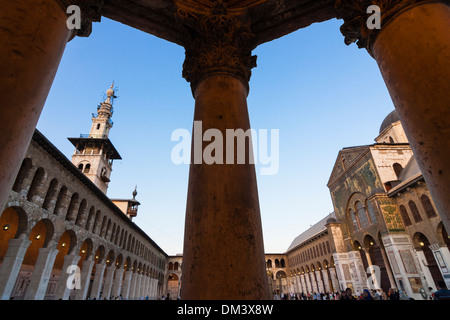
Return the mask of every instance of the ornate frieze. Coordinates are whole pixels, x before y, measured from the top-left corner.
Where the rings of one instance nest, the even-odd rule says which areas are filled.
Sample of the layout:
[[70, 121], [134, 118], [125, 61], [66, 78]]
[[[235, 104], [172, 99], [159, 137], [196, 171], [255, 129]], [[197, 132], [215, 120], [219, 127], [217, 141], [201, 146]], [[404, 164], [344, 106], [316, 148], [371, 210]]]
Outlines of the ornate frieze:
[[[397, 15], [401, 12], [414, 6], [426, 3], [437, 2], [441, 2], [450, 3], [450, 0], [362, 0], [336, 0], [335, 7], [338, 19], [343, 19], [344, 23], [340, 29], [345, 38], [346, 45], [356, 42], [359, 48], [366, 48], [370, 55], [372, 53], [372, 47], [380, 31]], [[378, 7], [381, 19], [380, 23], [380, 27], [374, 27], [371, 21], [371, 17], [375, 12], [367, 9], [374, 5]]]
[[183, 66], [183, 78], [190, 82], [193, 90], [201, 80], [210, 75], [220, 73], [229, 74], [234, 76], [241, 80], [247, 86], [251, 76], [251, 69], [256, 66], [256, 56], [252, 56], [251, 52], [255, 46], [254, 37], [256, 36], [252, 33], [249, 18], [245, 11], [235, 11], [227, 10], [226, 5], [221, 1], [214, 1], [210, 12], [202, 12], [181, 8], [177, 8], [176, 18], [178, 23], [184, 34], [184, 44], [186, 57]]

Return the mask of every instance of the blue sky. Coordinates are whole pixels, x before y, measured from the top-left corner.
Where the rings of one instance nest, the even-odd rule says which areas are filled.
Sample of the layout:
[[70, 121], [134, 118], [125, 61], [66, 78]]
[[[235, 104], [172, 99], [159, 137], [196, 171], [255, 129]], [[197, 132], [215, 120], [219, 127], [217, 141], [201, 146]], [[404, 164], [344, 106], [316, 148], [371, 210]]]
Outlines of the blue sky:
[[[253, 54], [258, 55], [257, 66], [252, 72], [248, 102], [251, 125], [255, 129], [279, 129], [279, 172], [274, 175], [261, 175], [257, 165], [257, 176], [265, 249], [266, 253], [284, 253], [295, 237], [333, 211], [329, 190], [326, 185], [339, 150], [346, 147], [373, 143], [383, 119], [394, 107], [376, 63], [365, 50], [358, 49], [356, 45], [346, 46], [339, 29], [342, 22], [334, 19], [295, 32], [256, 48]], [[68, 44], [37, 127], [46, 137], [70, 159], [74, 149], [66, 137], [77, 137], [81, 133], [89, 133], [92, 113], [96, 112], [97, 105], [104, 100], [106, 91], [114, 80], [117, 88], [113, 119], [114, 124], [109, 137], [124, 160], [115, 161], [107, 195], [111, 198], [131, 197], [134, 186], [138, 186], [137, 198], [141, 203], [137, 217], [133, 220], [169, 255], [182, 253], [189, 165], [175, 165], [171, 159], [171, 150], [177, 143], [171, 140], [172, 131], [182, 128], [191, 131], [193, 118], [194, 102], [189, 84], [181, 76], [184, 52], [182, 47], [103, 17], [102, 23], [94, 23], [92, 35], [88, 38], [76, 38]]]

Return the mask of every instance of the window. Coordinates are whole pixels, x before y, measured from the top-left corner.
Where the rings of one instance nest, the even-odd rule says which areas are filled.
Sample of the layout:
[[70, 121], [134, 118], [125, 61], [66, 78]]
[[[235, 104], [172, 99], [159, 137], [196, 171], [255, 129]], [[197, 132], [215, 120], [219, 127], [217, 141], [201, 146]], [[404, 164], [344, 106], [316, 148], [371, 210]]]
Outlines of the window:
[[97, 130], [100, 129], [100, 124], [97, 124]]
[[371, 202], [368, 199], [366, 202], [367, 210], [368, 208], [369, 218], [371, 223], [376, 223], [377, 219], [376, 218], [376, 214]]
[[394, 171], [397, 177], [397, 179], [399, 179], [401, 174], [403, 170], [403, 167], [398, 163], [394, 163], [393, 166]]
[[78, 166], [78, 169], [81, 171], [83, 171], [83, 168], [84, 166], [81, 162]]
[[414, 201], [410, 200], [408, 204], [409, 204], [410, 209], [414, 219], [416, 223], [419, 222], [423, 221], [422, 220], [421, 216]]
[[84, 171], [84, 173], [89, 173], [90, 169], [90, 164], [86, 164]]
[[366, 228], [369, 224], [369, 223], [366, 211], [363, 205], [360, 201], [357, 201], [355, 204], [355, 208], [357, 212], [357, 216], [358, 216], [361, 228]]
[[421, 196], [421, 202], [424, 209], [428, 217], [428, 218], [435, 217], [437, 216], [433, 206], [428, 196], [424, 194], [424, 195]]
[[410, 226], [412, 224], [406, 209], [403, 205], [400, 205], [399, 209], [400, 209], [401, 216], [405, 225], [406, 226]]
[[349, 215], [351, 220], [351, 224], [354, 231], [358, 231], [359, 229], [359, 223], [358, 223], [356, 215], [352, 209], [349, 209]]

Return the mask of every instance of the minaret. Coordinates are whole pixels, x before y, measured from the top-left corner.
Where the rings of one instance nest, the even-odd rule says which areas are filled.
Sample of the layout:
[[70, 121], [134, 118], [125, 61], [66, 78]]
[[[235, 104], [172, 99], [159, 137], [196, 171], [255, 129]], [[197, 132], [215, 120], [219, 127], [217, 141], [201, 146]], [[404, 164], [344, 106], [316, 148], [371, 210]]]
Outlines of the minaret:
[[111, 142], [108, 137], [110, 129], [113, 125], [111, 119], [113, 112], [113, 102], [116, 97], [113, 87], [114, 82], [106, 92], [107, 96], [106, 100], [97, 107], [97, 115], [93, 114], [91, 130], [89, 134], [81, 134], [79, 138], [67, 138], [75, 147], [75, 151], [72, 157], [72, 163], [92, 181], [96, 184], [98, 188], [106, 194], [111, 173], [113, 160], [121, 158], [119, 154]]

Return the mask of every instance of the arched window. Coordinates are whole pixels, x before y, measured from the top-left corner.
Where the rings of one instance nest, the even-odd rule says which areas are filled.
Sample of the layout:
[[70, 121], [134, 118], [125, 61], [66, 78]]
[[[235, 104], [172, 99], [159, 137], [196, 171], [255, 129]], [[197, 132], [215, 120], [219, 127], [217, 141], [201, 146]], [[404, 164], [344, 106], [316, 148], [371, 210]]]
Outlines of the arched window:
[[91, 167], [89, 163], [85, 165], [84, 173], [89, 173], [90, 169], [90, 167]]
[[401, 205], [400, 204], [400, 208], [399, 206], [401, 216], [405, 225], [406, 226], [410, 226], [412, 224], [406, 209], [405, 206]]
[[391, 143], [391, 144], [395, 143], [393, 138], [390, 136], [389, 137], [389, 143]]
[[357, 212], [357, 216], [358, 216], [361, 228], [366, 228], [369, 224], [367, 215], [366, 211], [364, 207], [360, 201], [357, 201], [355, 204], [355, 208]]
[[83, 167], [84, 167], [83, 163], [81, 163], [78, 165], [78, 169], [81, 171], [83, 171]]
[[372, 201], [367, 200], [366, 203], [367, 208], [368, 210], [370, 222], [373, 224], [374, 222], [375, 224], [377, 220], [376, 218], [376, 214], [371, 202]]
[[353, 231], [358, 231], [360, 229], [359, 225], [355, 212], [351, 209], [349, 209], [349, 215], [351, 223], [351, 225], [353, 229]]
[[419, 222], [423, 221], [422, 220], [421, 216], [414, 201], [410, 200], [408, 204], [414, 219], [416, 223]]
[[27, 200], [31, 202], [34, 196], [39, 194], [40, 191], [42, 191], [41, 188], [43, 186], [45, 178], [45, 174], [44, 169], [40, 167], [40, 168], [37, 169], [31, 184], [27, 195]]
[[401, 174], [403, 170], [403, 167], [398, 163], [394, 163], [393, 165], [393, 169], [398, 179], [399, 179]]
[[429, 219], [430, 218], [435, 217], [437, 216], [433, 206], [428, 196], [424, 194], [424, 195], [421, 196], [421, 202], [424, 209]]

